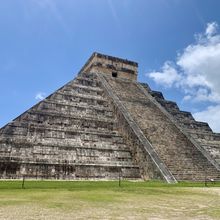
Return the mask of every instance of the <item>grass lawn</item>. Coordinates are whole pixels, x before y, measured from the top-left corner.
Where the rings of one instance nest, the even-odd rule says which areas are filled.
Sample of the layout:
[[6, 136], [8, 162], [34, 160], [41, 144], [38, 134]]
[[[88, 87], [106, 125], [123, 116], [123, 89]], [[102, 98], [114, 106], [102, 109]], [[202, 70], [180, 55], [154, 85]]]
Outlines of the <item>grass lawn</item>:
[[123, 181], [120, 188], [117, 181], [25, 181], [25, 189], [21, 189], [22, 181], [0, 181], [0, 219], [26, 220], [37, 219], [51, 219], [55, 220], [66, 219], [143, 219], [151, 219], [156, 220], [163, 219], [220, 219], [220, 184], [212, 184], [210, 182], [206, 188], [203, 183], [190, 183], [168, 184], [160, 182], [133, 182]]

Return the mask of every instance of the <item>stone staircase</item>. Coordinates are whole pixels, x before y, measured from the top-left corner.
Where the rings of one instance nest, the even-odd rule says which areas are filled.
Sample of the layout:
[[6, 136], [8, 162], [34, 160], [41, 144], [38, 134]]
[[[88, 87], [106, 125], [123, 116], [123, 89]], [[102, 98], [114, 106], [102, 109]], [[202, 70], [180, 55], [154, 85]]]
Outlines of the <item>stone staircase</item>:
[[24, 175], [28, 178], [85, 179], [117, 179], [120, 171], [123, 178], [134, 179], [140, 178], [139, 167], [133, 162], [131, 153], [122, 136], [116, 131], [115, 126], [116, 121], [113, 110], [106, 97], [103, 96], [103, 90], [100, 88], [100, 84], [93, 75], [81, 75], [61, 88], [51, 95], [30, 109], [8, 124], [0, 130], [0, 178], [20, 178]]
[[[210, 135], [211, 131], [206, 123], [194, 122], [192, 117], [189, 113], [181, 112], [175, 103], [164, 100], [161, 93], [150, 91], [147, 86], [144, 87], [140, 84], [136, 82], [127, 80], [109, 77], [105, 76], [105, 79], [126, 109], [138, 125], [164, 164], [178, 181], [184, 181], [188, 180], [195, 181], [204, 181], [205, 178], [218, 180], [220, 177], [220, 171], [210, 161], [174, 123], [164, 112], [171, 109], [178, 115], [179, 119], [184, 118], [184, 126], [194, 131], [205, 132]], [[159, 105], [159, 97], [161, 101]], [[155, 99], [158, 102], [155, 104]]]

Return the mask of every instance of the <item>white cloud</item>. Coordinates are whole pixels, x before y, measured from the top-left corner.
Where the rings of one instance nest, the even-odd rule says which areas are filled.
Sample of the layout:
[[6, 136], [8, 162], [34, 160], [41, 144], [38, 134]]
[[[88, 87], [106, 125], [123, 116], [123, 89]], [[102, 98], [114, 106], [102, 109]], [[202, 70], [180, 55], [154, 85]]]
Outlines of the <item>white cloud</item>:
[[35, 96], [35, 98], [36, 100], [41, 101], [41, 100], [45, 99], [46, 95], [46, 93], [42, 92], [38, 92]]
[[[220, 54], [220, 35], [218, 31], [218, 25], [215, 21], [207, 24], [206, 30], [202, 33], [196, 35], [195, 43], [188, 45], [181, 53], [177, 54], [176, 61], [172, 66], [170, 61], [166, 61], [162, 67], [160, 71], [155, 71], [145, 74], [156, 82], [156, 83], [166, 87], [174, 87], [179, 89], [184, 92], [184, 96], [183, 101], [204, 102], [209, 102], [213, 103], [211, 107], [194, 115], [203, 117], [204, 115], [204, 119], [210, 120], [210, 124], [214, 126], [213, 129], [215, 128], [214, 121], [218, 121], [220, 114]], [[211, 118], [205, 117], [205, 114], [211, 112], [214, 119], [215, 116], [215, 120]]]
[[214, 33], [215, 35], [218, 27], [218, 24], [215, 22], [211, 22], [213, 23], [208, 23], [207, 25], [206, 32], [205, 32], [207, 37], [210, 37], [214, 35]]
[[220, 117], [220, 105], [215, 105], [217, 106], [210, 106], [206, 109], [203, 111], [197, 112], [193, 114], [194, 118], [199, 121], [203, 121], [208, 122], [210, 126], [214, 131], [219, 132], [220, 132], [220, 125], [219, 121]]
[[162, 72], [156, 72], [156, 71], [149, 73], [149, 77], [153, 79], [156, 82], [160, 84], [162, 84], [167, 87], [169, 87], [173, 86], [174, 83], [182, 79], [181, 78], [181, 77], [176, 70], [172, 65], [172, 63], [167, 61], [168, 62], [165, 62], [162, 68]]
[[176, 66], [175, 68], [174, 65], [170, 66], [170, 61], [165, 62], [162, 68], [162, 71], [154, 71], [146, 74], [147, 76], [153, 79], [156, 83], [167, 86], [174, 86], [183, 90], [188, 98], [189, 101], [189, 95], [191, 98], [191, 100], [198, 101], [208, 101], [216, 103], [220, 103], [220, 38], [220, 34], [216, 31], [218, 30], [218, 26], [216, 22], [211, 22], [213, 23], [208, 23], [205, 32], [197, 35], [197, 38], [195, 43], [188, 46], [183, 50], [183, 52], [177, 55]]
[[186, 95], [183, 97], [183, 101], [187, 101], [192, 99], [192, 96], [190, 95]]

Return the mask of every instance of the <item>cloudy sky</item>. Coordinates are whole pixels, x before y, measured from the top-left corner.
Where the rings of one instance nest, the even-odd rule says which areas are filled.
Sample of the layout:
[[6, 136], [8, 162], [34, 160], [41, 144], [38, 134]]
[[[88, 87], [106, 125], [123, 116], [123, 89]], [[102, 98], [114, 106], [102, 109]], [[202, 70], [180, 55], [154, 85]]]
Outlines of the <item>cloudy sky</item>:
[[197, 120], [208, 122], [214, 131], [220, 132], [220, 93], [220, 0], [119, 0], [19, 0], [0, 0], [0, 114], [0, 127], [8, 122], [70, 80], [75, 77], [82, 66], [94, 51], [133, 60], [139, 62], [139, 81], [148, 83], [152, 89], [162, 91], [167, 99], [177, 102], [182, 110], [191, 111]]

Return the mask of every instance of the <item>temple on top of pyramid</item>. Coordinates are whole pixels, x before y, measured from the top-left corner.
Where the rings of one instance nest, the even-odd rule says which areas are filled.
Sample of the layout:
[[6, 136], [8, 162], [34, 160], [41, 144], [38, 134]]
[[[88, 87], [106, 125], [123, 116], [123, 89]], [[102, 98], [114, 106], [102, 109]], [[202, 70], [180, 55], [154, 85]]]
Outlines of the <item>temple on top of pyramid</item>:
[[95, 52], [86, 63], [81, 70], [81, 72], [92, 72], [108, 74], [109, 76], [127, 79], [132, 80], [137, 80], [137, 76], [138, 72], [137, 67], [138, 69], [138, 63], [124, 59], [119, 58], [101, 54], [96, 52]]
[[135, 62], [94, 52], [75, 78], [43, 100], [0, 129], [0, 179], [17, 179], [25, 177], [31, 179], [68, 179], [72, 180], [79, 179], [102, 179], [111, 180], [116, 179], [120, 176], [125, 179], [146, 180], [156, 179], [163, 180], [169, 183], [175, 183], [179, 181], [191, 181], [220, 180], [220, 134], [213, 132], [207, 123], [196, 121], [190, 112], [181, 111], [176, 103], [165, 99], [161, 92], [151, 90], [146, 83], [137, 82], [138, 64]]

